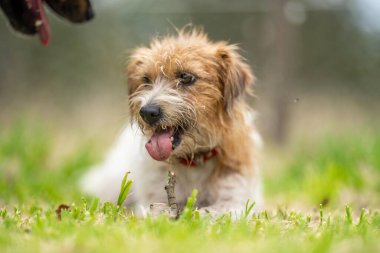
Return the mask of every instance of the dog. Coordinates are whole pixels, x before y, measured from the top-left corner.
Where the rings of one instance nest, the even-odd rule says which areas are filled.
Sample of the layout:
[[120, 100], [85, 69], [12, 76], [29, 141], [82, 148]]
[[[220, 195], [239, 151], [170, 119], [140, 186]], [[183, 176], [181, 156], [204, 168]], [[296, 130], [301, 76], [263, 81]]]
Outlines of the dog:
[[168, 201], [164, 188], [169, 170], [176, 174], [177, 183], [175, 187], [176, 198], [179, 206], [184, 206], [193, 189], [198, 189], [197, 206], [201, 213], [227, 213], [242, 214], [248, 199], [256, 202], [256, 209], [261, 206], [261, 199], [257, 150], [262, 142], [253, 122], [255, 113], [245, 101], [244, 97], [250, 94], [254, 78], [251, 69], [239, 52], [239, 47], [222, 41], [213, 43], [202, 30], [194, 28], [190, 30], [179, 30], [177, 35], [154, 39], [148, 47], [137, 48], [131, 55], [126, 69], [129, 97], [130, 123], [124, 130], [103, 163], [97, 166], [84, 177], [82, 184], [85, 191], [98, 196], [104, 200], [114, 200], [118, 197], [120, 183], [126, 171], [130, 171], [130, 176], [134, 182], [127, 204], [136, 206], [136, 213], [146, 214], [151, 203]]

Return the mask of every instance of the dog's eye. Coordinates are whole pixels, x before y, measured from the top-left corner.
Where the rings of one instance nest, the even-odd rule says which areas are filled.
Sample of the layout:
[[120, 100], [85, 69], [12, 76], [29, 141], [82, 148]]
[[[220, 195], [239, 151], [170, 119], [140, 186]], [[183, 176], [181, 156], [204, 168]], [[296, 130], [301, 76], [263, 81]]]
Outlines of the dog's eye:
[[144, 76], [142, 81], [146, 84], [152, 83], [151, 82], [151, 81], [148, 76]]
[[179, 76], [180, 81], [179, 79], [180, 84], [185, 85], [192, 85], [196, 80], [195, 76], [191, 74], [187, 73], [181, 73]]

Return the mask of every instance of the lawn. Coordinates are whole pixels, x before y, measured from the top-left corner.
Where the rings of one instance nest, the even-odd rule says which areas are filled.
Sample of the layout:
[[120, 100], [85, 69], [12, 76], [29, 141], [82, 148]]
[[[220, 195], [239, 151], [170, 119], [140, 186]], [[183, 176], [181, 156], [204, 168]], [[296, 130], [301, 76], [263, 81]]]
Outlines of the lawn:
[[[182, 216], [176, 222], [165, 217], [151, 218], [140, 218], [132, 215], [130, 211], [113, 203], [100, 203], [91, 196], [84, 196], [80, 191], [77, 184], [78, 179], [90, 165], [102, 159], [102, 151], [94, 144], [97, 140], [85, 140], [68, 153], [52, 160], [55, 156], [54, 132], [44, 127], [19, 122], [9, 127], [0, 128], [0, 252], [274, 252], [380, 252], [380, 197], [380, 134], [368, 133], [364, 135], [354, 134], [328, 135], [316, 141], [296, 143], [286, 150], [278, 150], [268, 147], [264, 150], [263, 165], [263, 180], [266, 203], [265, 210], [249, 215], [249, 208], [240, 220], [234, 221], [227, 215], [214, 219], [210, 217], [199, 217], [191, 198]], [[67, 210], [62, 210], [60, 220], [56, 212], [57, 207], [64, 203], [71, 207]]]

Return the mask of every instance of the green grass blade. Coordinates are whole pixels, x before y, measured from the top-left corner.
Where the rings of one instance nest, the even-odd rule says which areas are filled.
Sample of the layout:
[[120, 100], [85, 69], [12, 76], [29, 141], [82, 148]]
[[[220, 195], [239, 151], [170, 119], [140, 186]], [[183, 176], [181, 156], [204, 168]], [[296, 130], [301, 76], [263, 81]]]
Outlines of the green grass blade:
[[121, 207], [124, 202], [125, 201], [127, 197], [129, 192], [132, 185], [132, 180], [128, 180], [128, 176], [130, 172], [127, 172], [124, 177], [121, 183], [121, 186], [120, 191], [117, 202], [117, 206]]

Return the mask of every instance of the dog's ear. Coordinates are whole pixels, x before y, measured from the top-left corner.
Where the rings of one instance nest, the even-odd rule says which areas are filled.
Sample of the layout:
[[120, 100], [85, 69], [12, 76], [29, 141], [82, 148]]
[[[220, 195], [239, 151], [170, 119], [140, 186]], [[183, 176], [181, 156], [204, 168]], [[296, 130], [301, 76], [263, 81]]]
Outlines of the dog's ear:
[[220, 64], [219, 77], [222, 84], [224, 99], [224, 109], [228, 112], [231, 108], [235, 100], [240, 98], [243, 94], [247, 93], [250, 89], [250, 85], [253, 83], [254, 79], [250, 66], [246, 63], [244, 59], [238, 52], [238, 47], [234, 45], [219, 44], [217, 47], [216, 53], [217, 59]]

